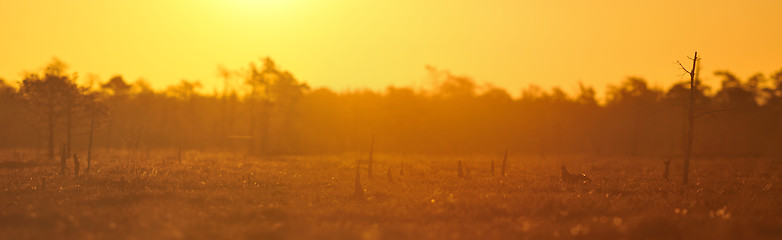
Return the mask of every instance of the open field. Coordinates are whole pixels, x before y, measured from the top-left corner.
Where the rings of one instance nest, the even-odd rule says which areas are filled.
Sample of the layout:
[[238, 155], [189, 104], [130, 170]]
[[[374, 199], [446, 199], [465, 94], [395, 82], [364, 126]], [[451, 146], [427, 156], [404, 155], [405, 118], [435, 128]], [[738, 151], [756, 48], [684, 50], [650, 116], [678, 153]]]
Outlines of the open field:
[[[507, 176], [499, 176], [502, 156], [465, 156], [375, 155], [373, 179], [368, 179], [365, 164], [361, 170], [361, 182], [365, 190], [365, 199], [353, 198], [356, 159], [361, 155], [271, 157], [262, 159], [226, 154], [185, 152], [182, 163], [177, 163], [174, 151], [147, 152], [130, 161], [126, 151], [98, 152], [92, 172], [73, 177], [71, 161], [66, 176], [59, 176], [59, 161], [48, 163], [33, 152], [3, 151], [0, 155], [0, 239], [550, 239], [782, 239], [782, 218], [780, 162], [767, 159], [693, 159], [690, 186], [681, 186], [681, 159], [673, 159], [671, 181], [662, 180], [662, 158], [606, 158], [575, 156], [550, 157], [510, 155]], [[573, 172], [584, 172], [594, 181], [590, 184], [570, 185], [560, 182], [559, 164], [565, 164]], [[457, 178], [457, 160], [462, 160], [468, 175], [462, 179]], [[497, 176], [491, 176], [489, 168], [492, 159], [496, 165]], [[390, 166], [393, 172], [390, 180], [386, 173]], [[399, 176], [402, 161], [405, 175]]]

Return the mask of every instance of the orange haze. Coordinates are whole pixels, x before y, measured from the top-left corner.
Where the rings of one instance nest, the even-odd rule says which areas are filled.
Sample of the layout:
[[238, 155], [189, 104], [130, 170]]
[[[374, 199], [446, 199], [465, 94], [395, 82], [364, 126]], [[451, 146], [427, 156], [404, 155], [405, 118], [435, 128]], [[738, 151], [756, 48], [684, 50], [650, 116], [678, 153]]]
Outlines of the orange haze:
[[222, 89], [217, 72], [218, 64], [234, 70], [242, 68], [264, 56], [271, 56], [285, 69], [289, 69], [301, 80], [315, 87], [328, 87], [338, 90], [363, 88], [382, 89], [388, 85], [430, 87], [424, 65], [430, 65], [472, 77], [479, 83], [488, 83], [508, 89], [511, 94], [518, 95], [521, 88], [535, 84], [547, 89], [556, 85], [571, 93], [576, 92], [578, 81], [593, 86], [601, 93], [609, 83], [616, 83], [629, 76], [642, 76], [655, 86], [666, 87], [684, 78], [675, 62], [700, 51], [706, 84], [716, 85], [717, 81], [711, 74], [714, 70], [727, 69], [744, 78], [758, 72], [770, 73], [782, 67], [782, 14], [782, 0], [738, 1], [719, 0], [674, 1], [670, 0], [652, 1], [495, 1], [487, 2], [458, 0], [421, 1], [299, 0], [224, 0], [116, 1], [88, 0], [78, 1], [27, 0], [0, 1], [0, 77], [16, 82], [24, 71], [34, 71], [54, 57], [60, 58], [86, 79], [91, 74], [102, 82], [118, 73], [130, 80], [144, 78], [159, 90], [184, 79], [202, 81], [204, 93]]

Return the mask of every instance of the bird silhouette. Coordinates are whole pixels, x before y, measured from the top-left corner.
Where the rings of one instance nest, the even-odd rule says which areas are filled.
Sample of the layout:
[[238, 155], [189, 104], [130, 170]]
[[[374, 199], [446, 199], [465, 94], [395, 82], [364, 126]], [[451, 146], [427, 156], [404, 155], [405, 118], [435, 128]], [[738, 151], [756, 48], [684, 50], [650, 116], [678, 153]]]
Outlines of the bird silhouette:
[[562, 174], [561, 172], [561, 180], [566, 183], [572, 184], [577, 183], [587, 183], [593, 181], [584, 174], [573, 174], [568, 172], [567, 168], [563, 165], [561, 167]]

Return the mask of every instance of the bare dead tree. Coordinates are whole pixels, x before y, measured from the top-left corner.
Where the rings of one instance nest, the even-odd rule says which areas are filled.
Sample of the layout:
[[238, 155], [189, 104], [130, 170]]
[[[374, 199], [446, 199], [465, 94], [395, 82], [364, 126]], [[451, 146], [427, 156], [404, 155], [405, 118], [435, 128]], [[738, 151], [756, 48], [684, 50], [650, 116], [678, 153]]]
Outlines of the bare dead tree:
[[694, 135], [694, 122], [696, 118], [695, 111], [695, 92], [697, 88], [695, 79], [696, 73], [696, 63], [698, 59], [696, 50], [694, 57], [690, 59], [693, 61], [691, 70], [687, 70], [681, 63], [679, 63], [680, 67], [688, 74], [690, 75], [690, 94], [689, 101], [687, 133], [687, 144], [685, 150], [685, 156], [683, 168], [683, 184], [687, 185], [688, 181], [689, 167], [692, 147]]

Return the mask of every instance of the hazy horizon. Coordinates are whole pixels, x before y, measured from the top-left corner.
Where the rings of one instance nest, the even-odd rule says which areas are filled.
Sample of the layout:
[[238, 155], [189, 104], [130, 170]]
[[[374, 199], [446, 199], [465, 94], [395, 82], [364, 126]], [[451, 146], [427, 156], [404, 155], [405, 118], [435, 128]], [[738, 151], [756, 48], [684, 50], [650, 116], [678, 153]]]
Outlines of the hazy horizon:
[[782, 1], [735, 2], [731, 1], [659, 1], [652, 3], [606, 1], [590, 2], [551, 1], [547, 2], [505, 1], [488, 4], [459, 1], [372, 3], [351, 0], [317, 1], [302, 0], [284, 1], [265, 0], [199, 1], [139, 1], [109, 4], [101, 1], [64, 2], [39, 0], [0, 3], [0, 20], [10, 23], [0, 26], [0, 32], [9, 37], [0, 40], [0, 76], [11, 81], [21, 80], [23, 72], [31, 71], [56, 57], [69, 64], [84, 79], [91, 74], [104, 81], [118, 73], [130, 81], [143, 78], [159, 91], [184, 80], [202, 82], [202, 92], [209, 93], [222, 89], [222, 81], [218, 75], [218, 66], [234, 69], [247, 68], [248, 63], [267, 56], [274, 58], [282, 68], [291, 70], [298, 79], [316, 88], [325, 87], [338, 91], [349, 89], [383, 90], [388, 86], [430, 87], [425, 66], [429, 65], [471, 78], [481, 85], [487, 83], [507, 90], [513, 97], [532, 83], [546, 89], [558, 86], [571, 95], [577, 91], [579, 82], [595, 87], [599, 96], [603, 96], [607, 85], [621, 81], [629, 76], [643, 77], [653, 86], [668, 88], [675, 82], [686, 80], [675, 61], [684, 61], [697, 50], [703, 58], [701, 68], [705, 83], [713, 85], [718, 81], [710, 76], [715, 70], [729, 70], [743, 79], [759, 72], [766, 74], [779, 70], [782, 34], [773, 30], [782, 27], [782, 17], [775, 12], [782, 7]]

